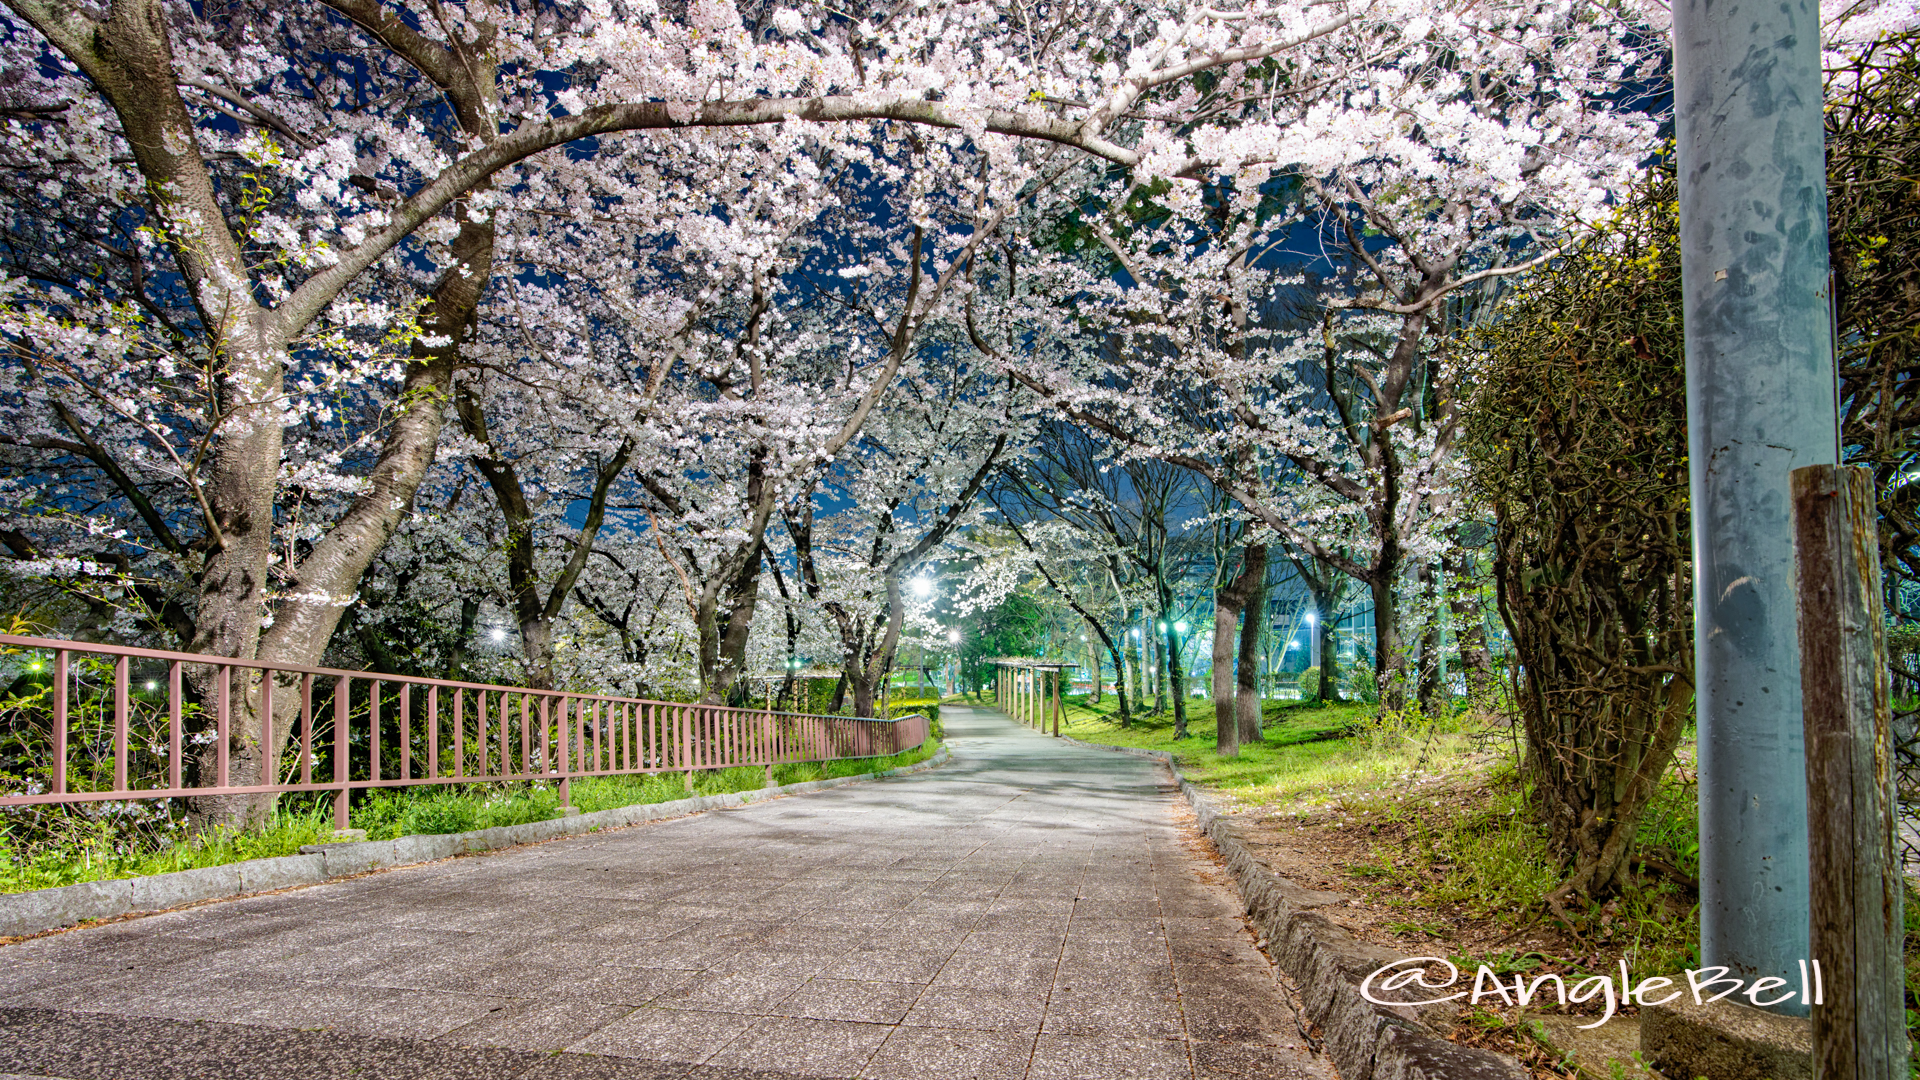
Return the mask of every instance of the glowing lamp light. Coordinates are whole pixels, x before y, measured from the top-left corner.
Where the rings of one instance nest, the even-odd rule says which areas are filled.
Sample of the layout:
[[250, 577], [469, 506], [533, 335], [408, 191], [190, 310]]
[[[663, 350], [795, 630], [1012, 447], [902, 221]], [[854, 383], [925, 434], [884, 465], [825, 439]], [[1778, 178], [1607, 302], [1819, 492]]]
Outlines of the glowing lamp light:
[[950, 643], [955, 644], [959, 644], [963, 638], [960, 630], [954, 629], [949, 632], [948, 638]]
[[1175, 630], [1179, 633], [1185, 633], [1188, 628], [1188, 624], [1183, 621], [1175, 622]]
[[40, 671], [42, 666], [40, 662], [36, 661], [29, 665], [29, 670], [36, 672]]
[[498, 628], [494, 628], [491, 633], [492, 640], [496, 642], [504, 641], [506, 635], [504, 629]]
[[915, 596], [923, 599], [932, 595], [933, 589], [933, 582], [925, 577], [914, 579], [912, 587]]
[[1310, 626], [1314, 624], [1315, 620], [1315, 612], [1310, 611], [1305, 614], [1305, 623]]
[[147, 692], [155, 692], [158, 686], [157, 682], [153, 681], [148, 681], [145, 685]]

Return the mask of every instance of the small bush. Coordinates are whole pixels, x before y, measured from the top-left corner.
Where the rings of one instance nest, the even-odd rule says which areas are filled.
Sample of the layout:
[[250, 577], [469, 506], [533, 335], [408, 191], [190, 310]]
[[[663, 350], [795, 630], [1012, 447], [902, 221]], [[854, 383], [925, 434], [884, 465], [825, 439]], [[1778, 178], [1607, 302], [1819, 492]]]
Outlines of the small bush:
[[1358, 664], [1347, 669], [1345, 692], [1350, 699], [1361, 703], [1372, 704], [1379, 702], [1379, 690], [1375, 674], [1371, 666], [1364, 664]]

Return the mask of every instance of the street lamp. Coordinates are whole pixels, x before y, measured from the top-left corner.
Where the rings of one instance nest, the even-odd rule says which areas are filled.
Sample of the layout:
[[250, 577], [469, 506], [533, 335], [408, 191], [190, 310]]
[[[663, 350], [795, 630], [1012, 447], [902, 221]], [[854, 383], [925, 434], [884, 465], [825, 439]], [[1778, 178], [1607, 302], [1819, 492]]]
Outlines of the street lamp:
[[1183, 621], [1179, 621], [1175, 623], [1175, 629], [1176, 633], [1183, 634], [1187, 631], [1188, 627], [1187, 623]]
[[912, 586], [913, 592], [916, 597], [924, 599], [932, 595], [934, 586], [931, 580], [924, 577], [914, 579]]
[[962, 634], [958, 628], [950, 630], [948, 637], [949, 642], [956, 645], [960, 643], [962, 639]]
[[504, 629], [500, 628], [494, 628], [491, 633], [491, 637], [494, 642], [503, 642], [506, 635]]

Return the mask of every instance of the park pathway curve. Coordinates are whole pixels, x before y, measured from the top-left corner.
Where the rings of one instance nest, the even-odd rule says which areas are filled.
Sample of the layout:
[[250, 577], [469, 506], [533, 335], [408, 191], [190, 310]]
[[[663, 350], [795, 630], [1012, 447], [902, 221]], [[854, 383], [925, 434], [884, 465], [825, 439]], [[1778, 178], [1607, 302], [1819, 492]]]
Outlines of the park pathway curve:
[[1078, 1080], [1330, 1080], [1332, 1072], [1305, 1051], [1280, 989], [1240, 918], [1238, 896], [1178, 819], [1177, 792], [1159, 762], [1062, 744], [984, 710], [949, 706], [944, 715], [952, 762], [924, 773], [126, 921], [0, 946], [0, 1074], [80, 1080], [306, 1080], [432, 1078], [547, 1080], [779, 1080], [796, 1077]]

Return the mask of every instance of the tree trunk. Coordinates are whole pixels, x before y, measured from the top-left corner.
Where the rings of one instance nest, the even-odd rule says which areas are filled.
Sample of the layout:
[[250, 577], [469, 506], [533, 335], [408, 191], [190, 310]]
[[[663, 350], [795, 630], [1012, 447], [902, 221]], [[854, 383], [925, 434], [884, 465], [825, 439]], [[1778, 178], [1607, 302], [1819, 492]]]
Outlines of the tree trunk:
[[[1124, 697], [1128, 690], [1128, 683], [1131, 679], [1131, 702], [1137, 706], [1145, 701], [1145, 675], [1141, 656], [1139, 626], [1138, 621], [1133, 619], [1133, 613], [1130, 608], [1127, 613], [1128, 625], [1122, 626], [1124, 659], [1117, 661], [1117, 680]], [[1121, 727], [1127, 727], [1131, 724], [1123, 703]]]
[[1188, 737], [1187, 724], [1184, 670], [1171, 590], [1162, 577], [1158, 584], [1164, 621], [1167, 678], [1174, 712], [1174, 726], [1173, 737], [1176, 741]]
[[1212, 653], [1211, 687], [1216, 729], [1216, 753], [1223, 757], [1238, 757], [1240, 743], [1234, 672], [1235, 645], [1239, 619], [1238, 596], [1232, 596], [1230, 588], [1216, 589]]
[[1154, 702], [1151, 714], [1157, 716], [1166, 711], [1166, 682], [1164, 674], [1164, 646], [1160, 636], [1154, 629], [1160, 620], [1154, 619], [1149, 612], [1143, 637], [1146, 663], [1146, 672]]
[[[1444, 624], [1446, 608], [1436, 603], [1431, 605], [1433, 612], [1422, 629], [1419, 661], [1417, 671], [1417, 702], [1421, 715], [1428, 718], [1439, 718], [1450, 709], [1450, 688], [1446, 685]], [[1422, 565], [1417, 571], [1416, 578], [1420, 583], [1422, 596], [1434, 596], [1439, 586], [1432, 567]]]
[[1400, 709], [1406, 704], [1405, 660], [1397, 632], [1397, 609], [1394, 575], [1377, 573], [1368, 583], [1374, 607], [1375, 643], [1373, 662], [1381, 707], [1388, 709]]
[[746, 653], [758, 597], [758, 577], [762, 567], [764, 544], [756, 544], [729, 588], [730, 599], [725, 628], [720, 639], [719, 660], [709, 692], [711, 702], [717, 704], [724, 702], [746, 670]]
[[1321, 665], [1318, 686], [1318, 698], [1324, 702], [1337, 702], [1341, 700], [1339, 693], [1339, 681], [1340, 665], [1334, 619], [1328, 609], [1323, 608], [1311, 632], [1319, 636]]
[[1108, 652], [1116, 668], [1116, 680], [1114, 684], [1114, 691], [1116, 699], [1118, 726], [1123, 729], [1128, 728], [1131, 722], [1129, 696], [1125, 673], [1123, 647], [1109, 644]]
[[1250, 587], [1243, 608], [1243, 624], [1240, 635], [1237, 679], [1236, 720], [1240, 743], [1263, 743], [1262, 704], [1258, 673], [1259, 644], [1265, 622], [1267, 586], [1267, 551], [1265, 546], [1249, 545], [1247, 575]]
[[[1211, 684], [1217, 733], [1217, 754], [1230, 757], [1238, 755], [1243, 725], [1239, 718], [1238, 685], [1253, 680], [1253, 652], [1248, 652], [1243, 662], [1243, 674], [1236, 679], [1235, 672], [1237, 621], [1255, 596], [1262, 596], [1266, 567], [1266, 547], [1249, 543], [1246, 547], [1241, 571], [1234, 579], [1215, 589], [1215, 611], [1212, 650]], [[1257, 647], [1259, 619], [1256, 615], [1248, 621]], [[1257, 711], [1257, 697], [1253, 703]]]
[[1100, 645], [1095, 642], [1089, 642], [1090, 674], [1090, 703], [1096, 706], [1101, 704], [1103, 675], [1101, 668]]
[[853, 694], [853, 716], [857, 717], [870, 718], [874, 716], [877, 697], [875, 683], [860, 672], [853, 672], [850, 677]]

